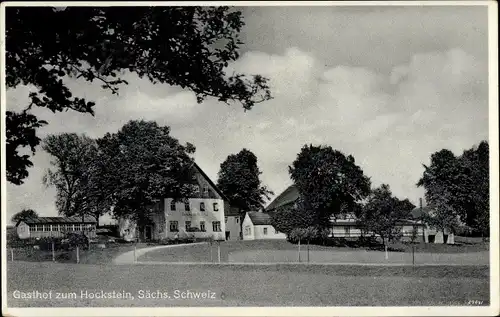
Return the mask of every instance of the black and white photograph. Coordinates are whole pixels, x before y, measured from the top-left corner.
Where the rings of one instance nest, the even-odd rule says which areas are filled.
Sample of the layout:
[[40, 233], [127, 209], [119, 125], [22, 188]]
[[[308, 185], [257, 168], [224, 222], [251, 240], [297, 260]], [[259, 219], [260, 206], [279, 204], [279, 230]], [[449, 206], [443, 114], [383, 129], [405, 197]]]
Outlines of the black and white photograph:
[[1, 8], [2, 316], [256, 316], [495, 316], [499, 314], [498, 56], [497, 3], [493, 1], [447, 2], [94, 2], [3, 2]]

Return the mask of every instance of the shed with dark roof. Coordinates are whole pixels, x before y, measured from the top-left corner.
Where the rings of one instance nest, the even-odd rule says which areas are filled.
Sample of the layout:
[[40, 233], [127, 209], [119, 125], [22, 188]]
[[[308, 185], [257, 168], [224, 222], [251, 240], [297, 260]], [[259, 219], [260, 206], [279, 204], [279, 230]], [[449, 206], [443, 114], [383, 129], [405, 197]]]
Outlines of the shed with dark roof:
[[280, 207], [290, 205], [296, 202], [299, 197], [299, 193], [298, 189], [295, 185], [291, 185], [286, 189], [267, 206], [266, 209], [267, 212], [272, 211]]

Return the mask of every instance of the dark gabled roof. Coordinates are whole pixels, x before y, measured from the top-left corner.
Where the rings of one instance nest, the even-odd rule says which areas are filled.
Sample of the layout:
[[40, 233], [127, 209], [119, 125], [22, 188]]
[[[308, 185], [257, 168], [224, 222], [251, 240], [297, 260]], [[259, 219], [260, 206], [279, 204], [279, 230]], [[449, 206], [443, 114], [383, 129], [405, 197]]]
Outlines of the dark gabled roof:
[[46, 217], [30, 218], [22, 220], [19, 220], [16, 225], [17, 226], [18, 226], [20, 222], [25, 222], [27, 224], [41, 224], [72, 223], [95, 223], [97, 222], [94, 217], [86, 216], [85, 216], [83, 221], [82, 222], [82, 217], [78, 216], [75, 216], [71, 217]]
[[225, 216], [239, 216], [240, 214], [239, 208], [231, 206], [230, 205], [229, 210], [225, 211]]
[[224, 194], [206, 174], [194, 161], [194, 165], [197, 170], [207, 181], [221, 197], [223, 200], [228, 201], [230, 200], [224, 195]]
[[426, 206], [421, 208], [419, 207], [414, 208], [410, 213], [410, 215], [409, 215], [411, 219], [418, 219], [422, 217], [423, 215], [428, 214], [431, 210], [431, 208]]
[[296, 186], [295, 185], [291, 185], [276, 198], [266, 207], [266, 211], [270, 211], [282, 206], [290, 204], [296, 201], [299, 197], [299, 192]]
[[253, 224], [256, 225], [271, 225], [271, 217], [269, 213], [263, 212], [248, 212], [249, 217]]

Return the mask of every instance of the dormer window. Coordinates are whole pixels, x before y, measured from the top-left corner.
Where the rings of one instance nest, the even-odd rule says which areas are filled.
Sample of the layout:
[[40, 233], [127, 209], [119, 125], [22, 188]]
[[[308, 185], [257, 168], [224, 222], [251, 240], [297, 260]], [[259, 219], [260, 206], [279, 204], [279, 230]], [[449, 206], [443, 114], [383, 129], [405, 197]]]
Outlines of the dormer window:
[[200, 211], [205, 211], [205, 203], [204, 202], [200, 202]]
[[218, 203], [213, 203], [213, 209], [214, 211], [218, 211], [219, 210], [218, 207]]

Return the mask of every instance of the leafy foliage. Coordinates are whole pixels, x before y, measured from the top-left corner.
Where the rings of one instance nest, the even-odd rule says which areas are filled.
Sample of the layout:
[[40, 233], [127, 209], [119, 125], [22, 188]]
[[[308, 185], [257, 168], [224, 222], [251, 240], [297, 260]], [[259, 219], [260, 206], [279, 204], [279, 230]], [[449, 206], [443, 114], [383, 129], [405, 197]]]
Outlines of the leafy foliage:
[[365, 230], [379, 235], [385, 246], [386, 240], [397, 240], [401, 235], [401, 228], [396, 224], [402, 219], [407, 219], [409, 214], [415, 206], [406, 199], [404, 200], [400, 200], [392, 195], [389, 185], [383, 184], [381, 186], [373, 190], [362, 210], [359, 220]]
[[16, 223], [21, 220], [29, 219], [38, 218], [38, 216], [37, 212], [32, 209], [24, 209], [19, 212], [13, 215], [11, 219], [11, 220], [12, 223]]
[[116, 133], [112, 134], [108, 133], [102, 138], [97, 140], [100, 154], [103, 164], [107, 169], [102, 173], [106, 186], [103, 191], [113, 199], [113, 213], [115, 217], [129, 217], [141, 223], [149, 221], [150, 214], [157, 208], [160, 200], [165, 197], [171, 197], [175, 200], [180, 200], [190, 196], [194, 193], [196, 184], [193, 160], [188, 156], [196, 151], [192, 144], [181, 145], [177, 139], [170, 136], [170, 128], [166, 126], [160, 126], [154, 121], [129, 121]]
[[6, 115], [6, 132], [7, 136], [6, 145], [7, 180], [15, 185], [19, 185], [23, 184], [23, 180], [28, 176], [28, 172], [27, 168], [32, 167], [33, 165], [28, 154], [20, 154], [19, 150], [28, 146], [33, 154], [35, 150], [42, 140], [36, 136], [36, 129], [47, 123], [42, 120], [38, 120], [35, 116], [26, 112], [16, 113], [7, 110]]
[[111, 200], [107, 197], [103, 197], [102, 184], [102, 174], [98, 164], [99, 160], [97, 145], [93, 139], [84, 135], [80, 135], [73, 133], [65, 133], [57, 135], [50, 135], [44, 140], [43, 149], [50, 154], [53, 159], [50, 164], [55, 168], [49, 169], [44, 177], [44, 182], [47, 186], [51, 186], [55, 187], [57, 193], [56, 198], [56, 206], [59, 213], [68, 216], [79, 216], [90, 215], [94, 217], [98, 220], [100, 216], [109, 211], [111, 207]]
[[237, 207], [242, 211], [248, 211], [260, 209], [264, 206], [265, 201], [264, 198], [269, 199], [273, 192], [269, 190], [266, 186], [262, 186], [259, 177], [262, 173], [259, 169], [257, 163], [257, 158], [254, 153], [246, 149], [242, 149], [239, 153], [229, 155], [221, 165], [218, 175], [218, 179], [217, 186], [228, 198], [233, 205]]
[[295, 228], [289, 233], [288, 238], [291, 241], [310, 241], [316, 239], [317, 239], [320, 234], [320, 231], [315, 227], [307, 227], [305, 228]]
[[337, 217], [337, 216], [359, 209], [358, 203], [366, 198], [370, 191], [370, 179], [364, 175], [360, 167], [355, 164], [354, 157], [350, 155], [346, 157], [342, 152], [333, 149], [329, 146], [321, 146], [305, 145], [301, 150], [293, 164], [289, 168], [289, 172], [291, 177], [298, 189], [302, 200], [298, 206], [314, 214], [315, 219], [314, 224], [321, 227], [327, 227], [331, 216]]
[[462, 155], [457, 157], [449, 150], [444, 149], [431, 155], [431, 166], [424, 166], [424, 174], [417, 184], [425, 188], [425, 196], [428, 204], [434, 212], [426, 217], [426, 221], [443, 230], [448, 229], [454, 231], [460, 226], [459, 219], [468, 226], [472, 227], [486, 235], [489, 235], [489, 147], [487, 142], [483, 141], [478, 146], [464, 151]]
[[259, 75], [226, 74], [229, 63], [239, 58], [239, 47], [242, 43], [239, 34], [244, 23], [240, 12], [226, 7], [171, 6], [165, 7], [67, 7], [61, 11], [50, 7], [6, 7], [6, 87], [12, 88], [22, 85], [32, 85], [37, 89], [29, 94], [30, 101], [23, 113], [7, 112], [7, 141], [9, 145], [7, 156], [9, 181], [19, 185], [28, 174], [26, 169], [32, 165], [28, 157], [17, 152], [18, 148], [30, 146], [33, 152], [39, 141], [35, 134], [36, 129], [46, 123], [27, 113], [34, 106], [46, 108], [54, 112], [71, 110], [93, 114], [94, 102], [73, 94], [64, 82], [69, 78], [80, 78], [89, 82], [98, 81], [102, 88], [114, 94], [118, 93], [120, 85], [128, 83], [121, 76], [126, 72], [133, 73], [156, 84], [166, 84], [188, 89], [196, 94], [199, 103], [209, 96], [226, 103], [233, 101], [240, 102], [245, 110], [251, 109], [255, 104], [271, 98], [266, 78]]
[[274, 228], [280, 232], [285, 233], [288, 237], [293, 230], [298, 228], [303, 229], [317, 225], [315, 215], [305, 208], [305, 202], [300, 199], [294, 206], [286, 206], [278, 208], [274, 213], [270, 213], [271, 219], [271, 224]]

